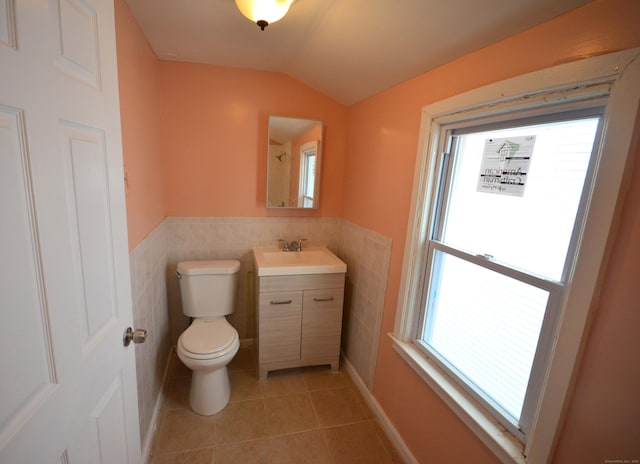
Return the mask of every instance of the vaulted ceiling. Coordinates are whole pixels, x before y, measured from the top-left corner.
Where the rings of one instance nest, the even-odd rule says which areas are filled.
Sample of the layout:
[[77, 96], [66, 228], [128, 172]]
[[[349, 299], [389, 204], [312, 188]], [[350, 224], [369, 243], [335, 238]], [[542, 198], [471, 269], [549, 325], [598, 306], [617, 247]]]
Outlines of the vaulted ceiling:
[[286, 16], [262, 31], [239, 12], [233, 0], [125, 0], [159, 59], [204, 63], [285, 73], [345, 104], [352, 104], [456, 58], [527, 29], [587, 3], [592, 0], [295, 0]]

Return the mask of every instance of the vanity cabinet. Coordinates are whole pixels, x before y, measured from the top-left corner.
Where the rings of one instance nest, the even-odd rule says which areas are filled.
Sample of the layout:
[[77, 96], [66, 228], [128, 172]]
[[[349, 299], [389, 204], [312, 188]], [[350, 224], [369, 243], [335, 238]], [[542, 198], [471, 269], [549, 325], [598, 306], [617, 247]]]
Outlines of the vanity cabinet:
[[257, 351], [259, 378], [266, 378], [269, 371], [302, 366], [330, 364], [333, 371], [339, 370], [340, 341], [341, 336], [345, 273], [326, 274], [259, 277], [256, 286]]

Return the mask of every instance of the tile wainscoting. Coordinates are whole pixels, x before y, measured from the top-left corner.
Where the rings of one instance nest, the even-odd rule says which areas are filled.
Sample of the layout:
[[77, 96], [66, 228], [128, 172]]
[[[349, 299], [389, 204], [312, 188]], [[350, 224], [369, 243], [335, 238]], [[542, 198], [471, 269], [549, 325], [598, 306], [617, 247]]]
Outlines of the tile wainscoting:
[[342, 349], [353, 368], [366, 386], [372, 389], [391, 249], [391, 240], [376, 233], [341, 219], [327, 218], [248, 218], [168, 217], [130, 254], [134, 317], [136, 326], [149, 329], [149, 342], [136, 347], [136, 354], [141, 432], [143, 451], [149, 449], [162, 396], [161, 390], [164, 372], [171, 348], [188, 325], [188, 319], [182, 314], [178, 280], [175, 273], [177, 263], [184, 260], [237, 259], [241, 264], [235, 309], [229, 320], [239, 333], [241, 339], [252, 339], [254, 335], [253, 267], [252, 248], [258, 246], [277, 246], [279, 239], [307, 239], [306, 244], [323, 243], [347, 263], [347, 270]]
[[341, 221], [337, 254], [347, 265], [347, 272], [343, 324], [342, 349], [353, 368], [370, 391], [372, 390], [384, 304], [391, 251], [391, 239], [346, 221]]
[[135, 345], [140, 434], [143, 451], [148, 454], [155, 427], [156, 418], [162, 398], [162, 390], [167, 361], [171, 352], [170, 327], [166, 280], [167, 258], [167, 229], [164, 221], [130, 253], [131, 284], [133, 307], [133, 316], [135, 327], [147, 329], [148, 337], [145, 343]]

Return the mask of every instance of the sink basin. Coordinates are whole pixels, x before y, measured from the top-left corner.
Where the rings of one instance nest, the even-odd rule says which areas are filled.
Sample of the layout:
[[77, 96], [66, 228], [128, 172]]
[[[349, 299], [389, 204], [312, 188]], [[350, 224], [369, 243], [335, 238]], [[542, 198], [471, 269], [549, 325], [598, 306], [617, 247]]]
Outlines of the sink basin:
[[298, 252], [289, 251], [285, 252], [278, 248], [272, 247], [259, 247], [253, 249], [254, 257], [258, 276], [270, 276], [335, 273], [346, 273], [346, 264], [325, 247], [312, 247], [310, 246]]

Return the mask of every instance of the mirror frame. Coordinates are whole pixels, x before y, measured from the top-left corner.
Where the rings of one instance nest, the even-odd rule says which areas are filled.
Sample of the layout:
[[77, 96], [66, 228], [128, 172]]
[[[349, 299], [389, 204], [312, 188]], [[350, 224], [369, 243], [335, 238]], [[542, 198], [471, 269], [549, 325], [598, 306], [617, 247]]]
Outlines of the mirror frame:
[[[320, 201], [320, 188], [324, 124], [321, 120], [313, 119], [278, 116], [268, 116], [268, 131], [266, 195], [266, 207], [274, 209], [318, 209]], [[314, 182], [313, 187], [312, 206], [303, 206], [305, 201], [304, 188], [305, 173], [310, 166], [313, 170]], [[306, 163], [301, 161], [307, 152]]]

